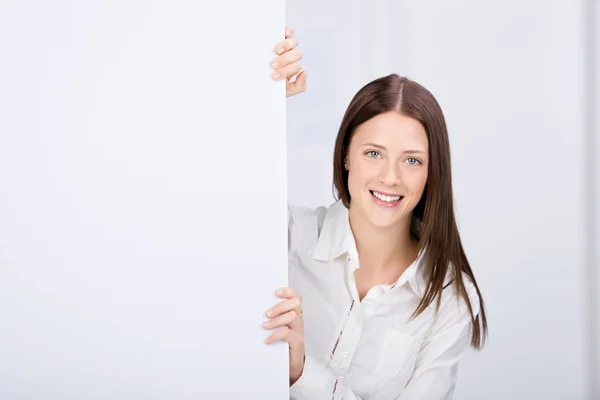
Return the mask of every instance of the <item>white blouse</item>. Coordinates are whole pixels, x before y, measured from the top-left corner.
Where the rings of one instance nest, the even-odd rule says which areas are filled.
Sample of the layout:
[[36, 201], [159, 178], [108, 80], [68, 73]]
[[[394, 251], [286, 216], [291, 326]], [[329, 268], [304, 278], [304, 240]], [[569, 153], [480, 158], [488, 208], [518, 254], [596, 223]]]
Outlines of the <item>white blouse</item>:
[[[305, 333], [306, 362], [302, 376], [290, 389], [290, 398], [300, 400], [338, 399], [417, 400], [451, 399], [456, 381], [458, 363], [470, 343], [471, 335], [470, 315], [464, 301], [459, 302], [455, 292], [455, 285], [451, 284], [443, 291], [439, 316], [435, 321], [435, 301], [421, 314], [412, 320], [408, 320], [423, 296], [426, 284], [420, 264], [422, 257], [416, 260], [394, 284], [374, 286], [360, 302], [353, 273], [359, 266], [355, 242], [349, 223], [347, 209], [340, 200], [331, 206], [313, 209], [288, 205], [289, 257], [289, 285], [302, 296]], [[473, 286], [465, 276], [465, 284], [475, 313], [479, 313], [479, 301]]]

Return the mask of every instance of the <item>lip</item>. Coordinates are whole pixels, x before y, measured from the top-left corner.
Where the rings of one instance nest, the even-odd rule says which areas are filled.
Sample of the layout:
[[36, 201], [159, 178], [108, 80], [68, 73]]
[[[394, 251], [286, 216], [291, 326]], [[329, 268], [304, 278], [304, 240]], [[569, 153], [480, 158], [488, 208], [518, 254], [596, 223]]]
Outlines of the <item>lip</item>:
[[[372, 198], [374, 203], [379, 206], [383, 208], [390, 209], [398, 207], [399, 205], [402, 201], [404, 197], [405, 196], [397, 195], [393, 195], [387, 194], [385, 195], [394, 196], [400, 196], [400, 198], [398, 201], [390, 202], [386, 202], [379, 199], [372, 193], [374, 192], [370, 190], [371, 198]], [[377, 193], [384, 194], [386, 193], [378, 192]]]

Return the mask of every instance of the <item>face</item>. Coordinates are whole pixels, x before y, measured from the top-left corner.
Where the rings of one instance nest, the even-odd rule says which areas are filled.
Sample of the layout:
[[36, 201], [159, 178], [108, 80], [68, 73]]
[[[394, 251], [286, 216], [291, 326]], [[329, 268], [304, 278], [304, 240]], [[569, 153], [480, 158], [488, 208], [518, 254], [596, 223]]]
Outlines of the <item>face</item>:
[[425, 128], [416, 120], [393, 111], [379, 115], [365, 122], [356, 129], [350, 143], [346, 160], [347, 168], [349, 170], [348, 185], [351, 198], [350, 205], [351, 211], [375, 226], [383, 228], [393, 227], [399, 224], [410, 224], [412, 212], [421, 198], [427, 181], [428, 171], [428, 143]]

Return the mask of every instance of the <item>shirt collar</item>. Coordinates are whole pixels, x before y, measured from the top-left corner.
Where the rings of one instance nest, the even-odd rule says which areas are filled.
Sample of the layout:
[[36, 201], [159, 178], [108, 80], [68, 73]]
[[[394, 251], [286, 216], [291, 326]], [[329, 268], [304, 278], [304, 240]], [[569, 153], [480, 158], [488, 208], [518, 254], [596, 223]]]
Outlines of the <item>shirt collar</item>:
[[[340, 199], [330, 206], [325, 215], [324, 220], [316, 246], [312, 254], [313, 259], [319, 261], [330, 261], [343, 255], [346, 254], [351, 258], [357, 258], [357, 252], [354, 237], [350, 226], [348, 210]], [[421, 251], [414, 263], [409, 266], [396, 283], [391, 286], [401, 285], [408, 281], [412, 289], [419, 297], [423, 297], [427, 283], [425, 275], [424, 261], [424, 251]]]
[[424, 295], [427, 283], [425, 275], [424, 256], [424, 251], [421, 251], [414, 262], [409, 267], [399, 279], [398, 285], [403, 278], [405, 276], [414, 292], [420, 297], [422, 298]]
[[323, 225], [321, 229], [317, 243], [312, 255], [313, 259], [320, 261], [330, 261], [346, 253], [356, 253], [356, 248], [355, 241], [350, 227], [348, 210], [340, 199], [329, 207], [325, 215]]

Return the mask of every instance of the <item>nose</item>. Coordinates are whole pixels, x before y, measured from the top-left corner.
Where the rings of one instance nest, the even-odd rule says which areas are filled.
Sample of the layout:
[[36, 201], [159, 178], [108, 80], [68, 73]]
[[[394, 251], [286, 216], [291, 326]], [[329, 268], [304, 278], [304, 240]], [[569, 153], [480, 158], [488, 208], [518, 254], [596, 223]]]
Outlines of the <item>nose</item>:
[[396, 186], [400, 184], [401, 180], [400, 172], [400, 168], [393, 163], [388, 162], [382, 166], [380, 173], [380, 179], [381, 183], [387, 186]]

